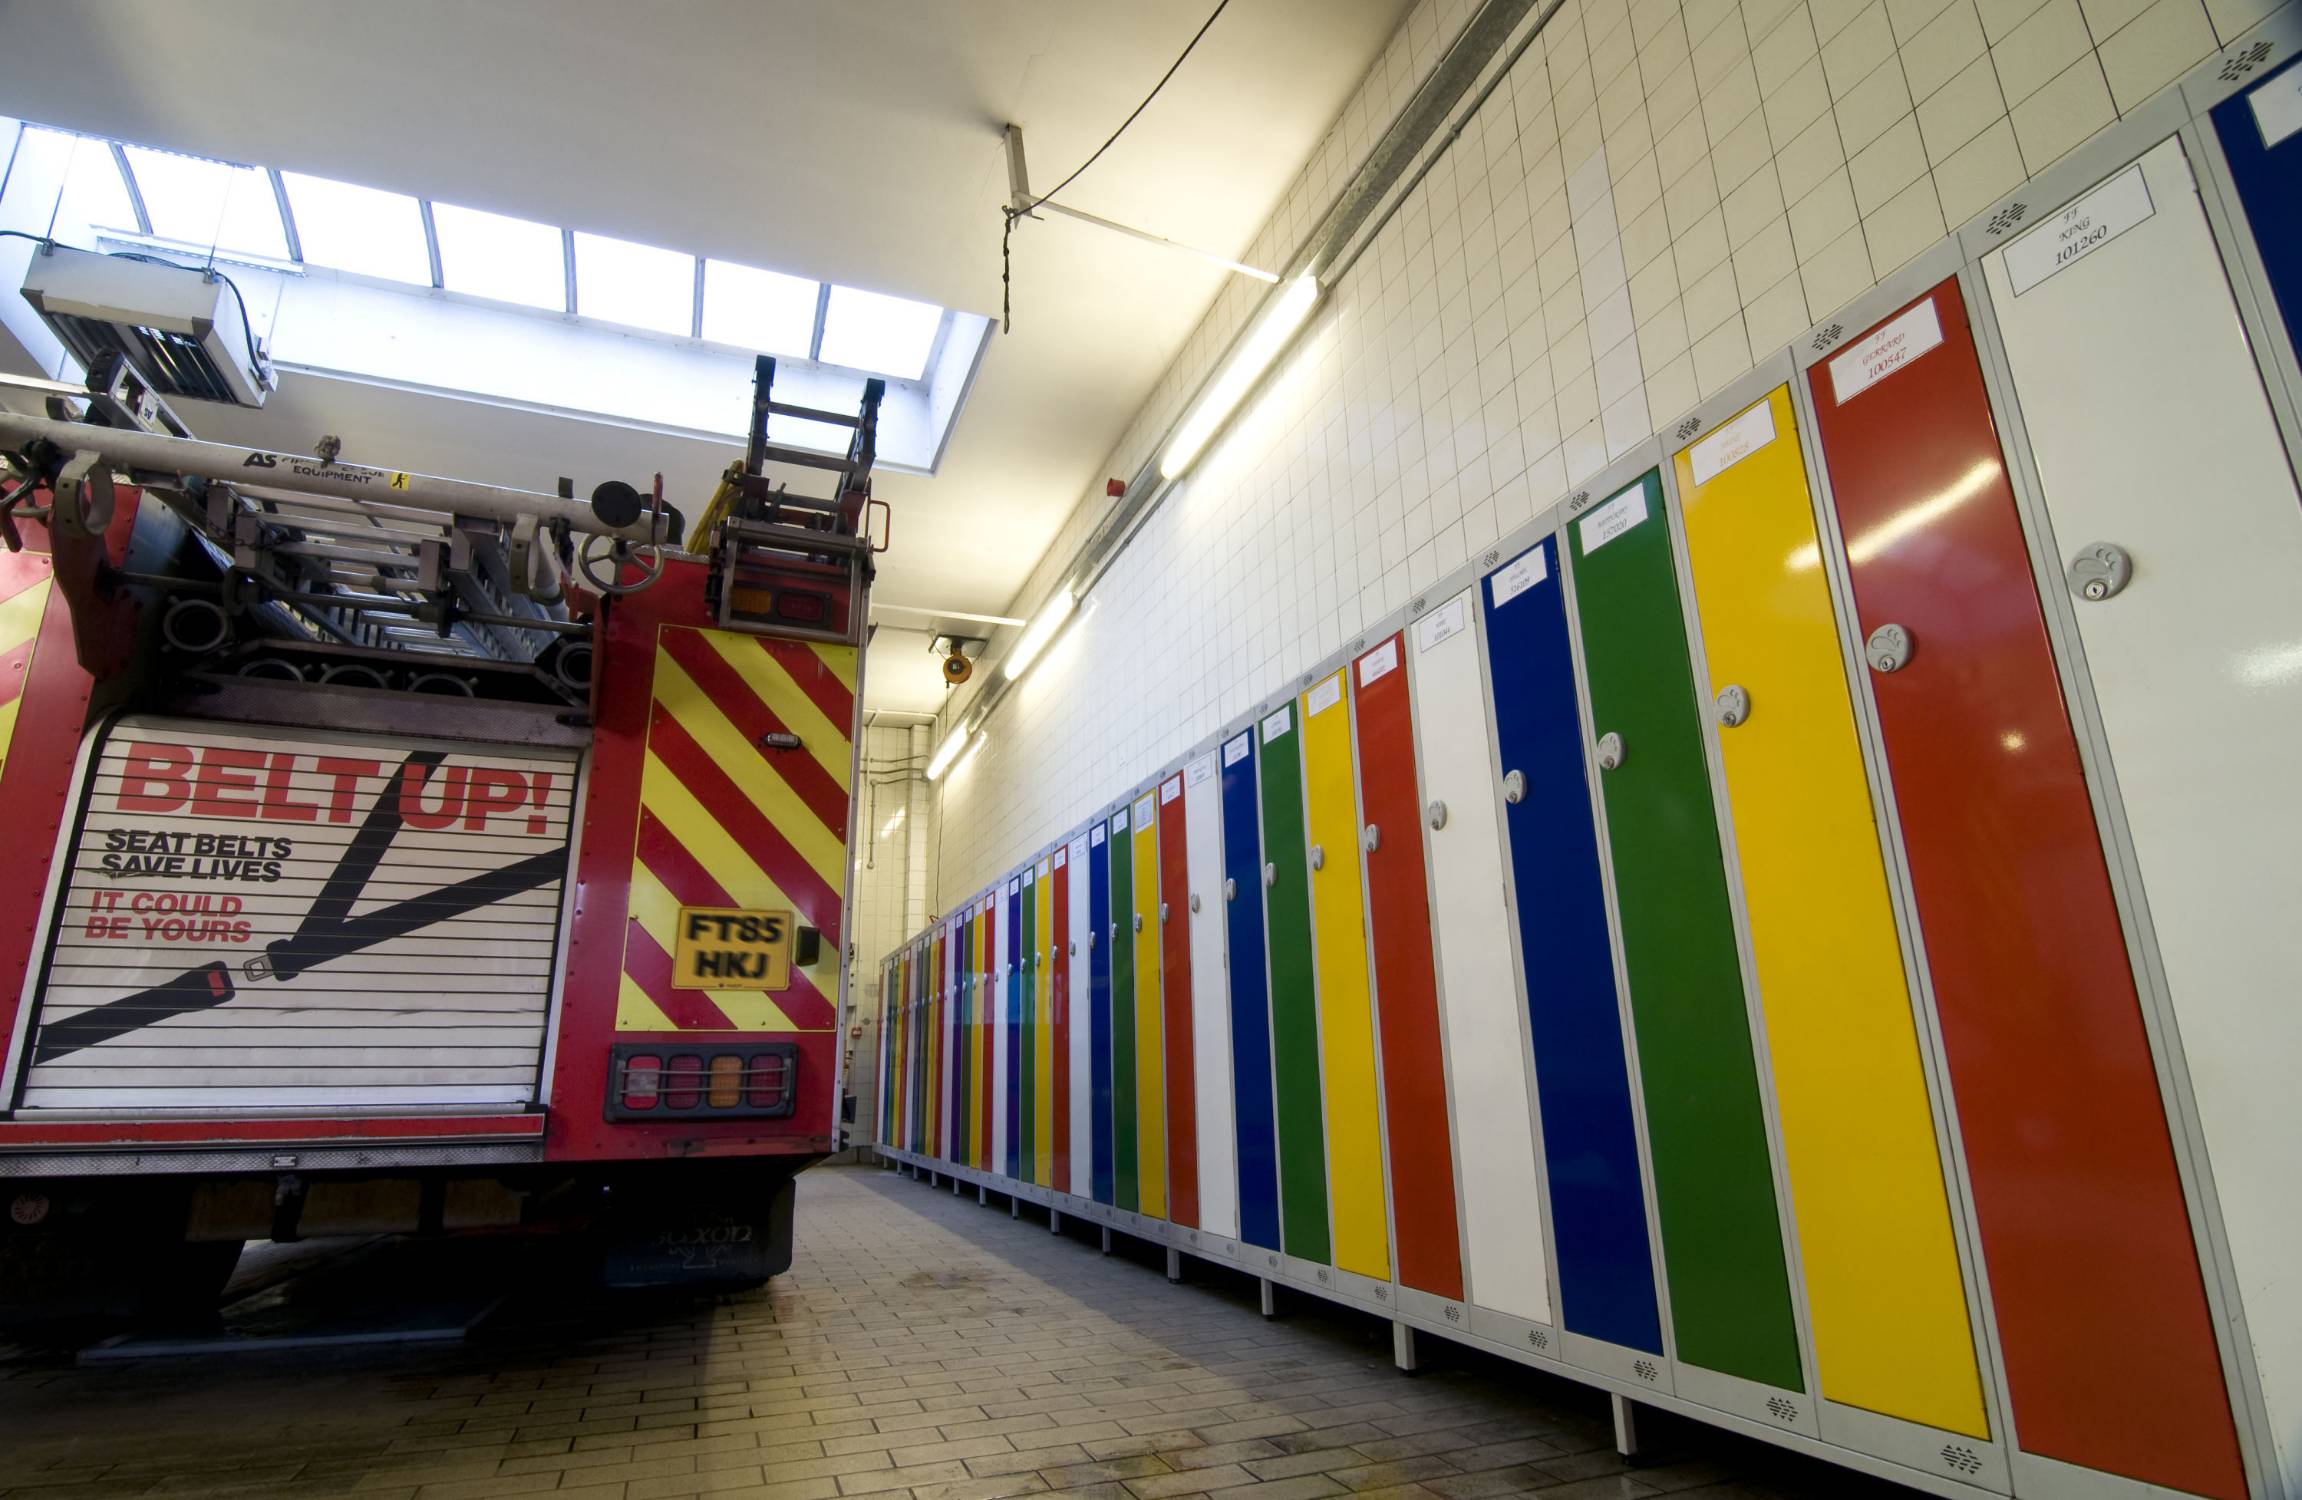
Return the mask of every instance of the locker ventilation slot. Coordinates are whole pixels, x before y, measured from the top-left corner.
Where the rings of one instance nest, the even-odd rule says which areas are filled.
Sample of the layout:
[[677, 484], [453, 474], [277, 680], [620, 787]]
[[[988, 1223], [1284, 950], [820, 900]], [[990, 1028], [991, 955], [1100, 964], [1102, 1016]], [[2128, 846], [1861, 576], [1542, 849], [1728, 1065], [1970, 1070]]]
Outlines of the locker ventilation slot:
[[1656, 1382], [1659, 1377], [1659, 1369], [1651, 1360], [1641, 1359], [1634, 1362], [1633, 1371], [1640, 1379], [1650, 1382]]
[[1986, 226], [1986, 233], [1995, 238], [2002, 235], [2021, 222], [2028, 215], [2028, 206], [2024, 203], [2017, 201], [2007, 205], [1992, 215]]
[[1547, 1349], [1550, 1344], [1550, 1336], [1541, 1330], [1530, 1329], [1527, 1333], [1527, 1339], [1531, 1347], [1539, 1349]]
[[1940, 1455], [1948, 1467], [1969, 1475], [1979, 1473], [1982, 1467], [1982, 1456], [1973, 1448], [1961, 1445], [1945, 1444], [1940, 1451]]
[[1767, 1405], [1768, 1412], [1779, 1420], [1788, 1423], [1796, 1422], [1799, 1408], [1794, 1403], [1780, 1396], [1769, 1398]]
[[2258, 40], [2241, 52], [2228, 59], [2217, 72], [2221, 81], [2232, 82], [2245, 77], [2256, 69], [2272, 50], [2272, 44], [2265, 40]]
[[1703, 424], [1700, 418], [1690, 417], [1683, 421], [1676, 430], [1676, 441], [1683, 443], [1701, 429]]
[[1834, 323], [1816, 332], [1811, 342], [1811, 348], [1817, 352], [1827, 349], [1841, 337], [1844, 331], [1842, 323]]

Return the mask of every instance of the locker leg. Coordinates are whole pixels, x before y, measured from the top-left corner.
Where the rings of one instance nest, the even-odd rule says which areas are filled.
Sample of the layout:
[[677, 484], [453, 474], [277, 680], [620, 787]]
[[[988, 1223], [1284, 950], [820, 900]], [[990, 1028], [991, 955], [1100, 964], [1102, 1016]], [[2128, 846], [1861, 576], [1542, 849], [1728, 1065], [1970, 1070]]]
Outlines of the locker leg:
[[1166, 1275], [1169, 1282], [1179, 1283], [1183, 1280], [1182, 1259], [1180, 1251], [1171, 1247], [1166, 1250]]
[[1258, 1277], [1260, 1312], [1264, 1318], [1273, 1320], [1276, 1316], [1276, 1300], [1274, 1283], [1268, 1279]]
[[1101, 1229], [1101, 1253], [1108, 1256], [1112, 1250], [1111, 1229], [1104, 1225]]
[[1010, 1195], [1010, 1213], [1012, 1219], [1020, 1219], [1020, 1199]]
[[962, 1190], [963, 1184], [956, 1176], [951, 1179], [952, 1188], [955, 1196], [959, 1196]]
[[986, 1185], [978, 1183], [978, 1199], [979, 1205], [987, 1205], [988, 1201], [988, 1189]]
[[1612, 1409], [1616, 1450], [1624, 1459], [1635, 1459], [1640, 1451], [1637, 1430], [1637, 1404], [1621, 1394], [1610, 1394], [1610, 1400]]
[[1050, 1208], [1049, 1229], [1051, 1234], [1060, 1235], [1062, 1231], [1062, 1220], [1060, 1211]]
[[1416, 1340], [1416, 1332], [1409, 1324], [1394, 1321], [1393, 1326], [1394, 1364], [1399, 1371], [1413, 1373], [1419, 1368]]
[[940, 1187], [940, 1179], [939, 1174], [931, 1170], [928, 1177], [928, 1181], [931, 1188]]

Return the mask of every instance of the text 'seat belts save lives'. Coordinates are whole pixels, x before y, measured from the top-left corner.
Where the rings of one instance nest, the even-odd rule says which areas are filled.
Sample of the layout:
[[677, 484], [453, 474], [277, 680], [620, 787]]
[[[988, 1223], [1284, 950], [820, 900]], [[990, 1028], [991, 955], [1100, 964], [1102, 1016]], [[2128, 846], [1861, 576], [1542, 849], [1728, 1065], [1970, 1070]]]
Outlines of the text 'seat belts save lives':
[[[558, 879], [566, 863], [565, 849], [555, 848], [356, 917], [349, 914], [402, 826], [402, 792], [413, 792], [445, 757], [443, 752], [427, 751], [410, 754], [394, 774], [393, 782], [376, 801], [295, 931], [239, 965], [245, 980], [290, 982], [315, 966], [409, 934]], [[41, 1029], [34, 1062], [44, 1063], [159, 1021], [221, 1005], [238, 993], [231, 965], [216, 960], [188, 970], [172, 980], [48, 1024]]]

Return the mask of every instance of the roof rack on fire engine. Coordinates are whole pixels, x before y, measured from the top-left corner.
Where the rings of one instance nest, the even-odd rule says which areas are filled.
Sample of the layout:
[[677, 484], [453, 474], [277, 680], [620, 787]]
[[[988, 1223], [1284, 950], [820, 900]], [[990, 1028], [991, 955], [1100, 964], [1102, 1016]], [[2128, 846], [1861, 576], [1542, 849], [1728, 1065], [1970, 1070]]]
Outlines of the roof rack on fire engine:
[[[762, 355], [755, 360], [754, 397], [745, 459], [729, 467], [693, 530], [713, 552], [707, 594], [722, 627], [862, 645], [866, 626], [865, 598], [874, 553], [886, 550], [888, 506], [871, 498], [871, 472], [876, 456], [876, 424], [886, 385], [880, 379], [865, 380], [855, 415], [777, 401], [773, 394], [777, 362]], [[845, 455], [772, 442], [771, 429], [776, 418], [852, 429]], [[767, 472], [769, 465], [832, 473], [832, 493], [821, 497], [794, 492]], [[874, 507], [883, 519], [876, 536], [868, 523]]]
[[15, 482], [0, 499], [0, 544], [21, 548], [14, 521], [39, 489], [54, 501], [42, 519], [63, 534], [101, 535], [113, 515], [116, 478], [158, 497], [180, 521], [206, 563], [146, 572], [135, 558], [111, 577], [165, 594], [164, 639], [196, 670], [469, 694], [479, 675], [515, 671], [579, 705], [588, 693], [590, 624], [570, 616], [565, 585], [571, 571], [598, 587], [612, 545], [613, 583], [638, 571], [617, 593], [651, 583], [683, 531], [677, 510], [643, 500], [637, 488], [612, 479], [582, 503], [564, 478], [552, 494], [443, 478], [347, 461], [333, 439], [308, 456], [198, 441], [124, 355], [100, 360], [83, 390], [0, 375], [0, 384], [46, 398], [45, 418], [0, 410], [0, 466]]

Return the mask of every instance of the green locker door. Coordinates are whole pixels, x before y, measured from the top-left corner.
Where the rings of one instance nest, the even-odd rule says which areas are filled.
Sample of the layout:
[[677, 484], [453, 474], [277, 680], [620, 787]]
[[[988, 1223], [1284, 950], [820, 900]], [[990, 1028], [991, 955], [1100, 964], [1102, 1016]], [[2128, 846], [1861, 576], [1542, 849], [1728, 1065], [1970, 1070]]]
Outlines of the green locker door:
[[1116, 1207], [1132, 1212], [1139, 1211], [1135, 989], [1132, 926], [1133, 907], [1128, 808], [1122, 807], [1110, 820], [1110, 904], [1106, 919], [1111, 968], [1113, 1141]]
[[1682, 1362], [1787, 1390], [1804, 1389], [1754, 1052], [1659, 472], [1651, 471], [1571, 525], [1573, 577], [1595, 736], [1620, 736], [1620, 763], [1600, 773], [1666, 1267], [1676, 1356]]
[[1300, 737], [1291, 702], [1265, 717], [1260, 727], [1264, 747], [1259, 762], [1269, 969], [1284, 1253], [1305, 1260], [1331, 1265], [1320, 1074], [1320, 1044], [1315, 993]]

